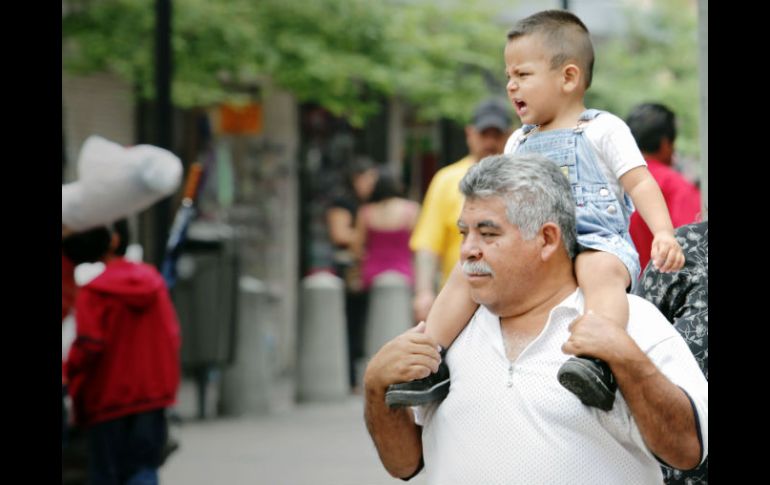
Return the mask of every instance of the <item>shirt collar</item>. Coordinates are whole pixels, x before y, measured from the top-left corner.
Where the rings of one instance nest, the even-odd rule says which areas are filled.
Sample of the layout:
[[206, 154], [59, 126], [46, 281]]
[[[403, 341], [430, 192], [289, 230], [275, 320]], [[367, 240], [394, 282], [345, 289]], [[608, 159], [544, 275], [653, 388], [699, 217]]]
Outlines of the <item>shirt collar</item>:
[[[552, 322], [557, 321], [570, 323], [575, 319], [582, 315], [584, 306], [584, 297], [580, 288], [577, 288], [554, 307], [550, 311], [548, 320], [540, 335], [551, 330], [552, 326]], [[492, 314], [487, 308], [482, 306], [484, 311], [489, 314], [491, 318], [484, 318], [479, 322], [482, 330], [492, 337], [493, 345], [500, 354], [507, 359], [503, 344], [499, 317]]]

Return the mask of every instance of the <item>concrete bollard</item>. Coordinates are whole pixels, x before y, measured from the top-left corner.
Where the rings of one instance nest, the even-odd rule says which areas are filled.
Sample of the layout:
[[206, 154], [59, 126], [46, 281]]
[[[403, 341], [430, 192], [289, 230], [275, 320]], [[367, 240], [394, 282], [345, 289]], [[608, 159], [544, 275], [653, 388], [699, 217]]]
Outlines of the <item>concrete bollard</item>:
[[267, 414], [270, 410], [270, 389], [272, 381], [272, 367], [268, 346], [270, 335], [270, 324], [264, 316], [268, 315], [268, 294], [266, 286], [263, 282], [253, 277], [244, 276], [239, 279], [239, 302], [237, 326], [234, 340], [235, 350], [234, 362], [224, 370], [222, 376], [220, 410], [221, 414], [232, 416]]
[[370, 291], [365, 333], [365, 352], [367, 360], [372, 356], [387, 342], [408, 329], [413, 325], [412, 312], [412, 292], [407, 279], [403, 274], [393, 271], [387, 271], [377, 276], [373, 281]]
[[348, 353], [344, 298], [344, 282], [339, 278], [329, 273], [318, 273], [302, 279], [301, 286], [298, 369], [297, 397], [299, 401], [326, 401], [344, 398], [348, 393]]

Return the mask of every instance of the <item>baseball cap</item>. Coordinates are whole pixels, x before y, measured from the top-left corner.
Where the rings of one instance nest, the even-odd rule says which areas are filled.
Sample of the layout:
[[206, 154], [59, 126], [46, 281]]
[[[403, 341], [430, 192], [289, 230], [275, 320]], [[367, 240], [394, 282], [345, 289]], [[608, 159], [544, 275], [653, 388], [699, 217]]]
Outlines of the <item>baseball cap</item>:
[[477, 105], [472, 118], [471, 123], [477, 131], [482, 131], [488, 128], [496, 128], [503, 132], [511, 128], [512, 121], [512, 117], [509, 109], [508, 104], [499, 99], [491, 98], [481, 102]]

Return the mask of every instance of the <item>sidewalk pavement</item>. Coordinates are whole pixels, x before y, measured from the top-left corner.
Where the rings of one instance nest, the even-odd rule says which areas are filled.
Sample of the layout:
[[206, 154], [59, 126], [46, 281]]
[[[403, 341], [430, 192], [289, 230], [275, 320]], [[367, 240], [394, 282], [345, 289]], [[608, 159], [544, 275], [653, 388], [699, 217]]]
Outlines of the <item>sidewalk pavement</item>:
[[[167, 485], [391, 485], [404, 482], [389, 476], [381, 464], [367, 432], [363, 418], [363, 397], [350, 396], [339, 402], [298, 404], [261, 416], [234, 418], [217, 417], [198, 421], [185, 421], [180, 425], [171, 426], [171, 434], [180, 442], [180, 448], [170, 456], [160, 471], [161, 484]], [[421, 485], [427, 483], [422, 473], [407, 483]]]

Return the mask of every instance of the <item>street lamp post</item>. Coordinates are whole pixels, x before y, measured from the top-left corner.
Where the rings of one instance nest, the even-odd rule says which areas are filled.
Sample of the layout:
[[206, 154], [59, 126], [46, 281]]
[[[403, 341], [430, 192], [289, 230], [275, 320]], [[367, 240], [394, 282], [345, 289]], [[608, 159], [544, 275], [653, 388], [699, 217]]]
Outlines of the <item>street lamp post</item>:
[[[156, 0], [155, 5], [156, 18], [155, 41], [155, 92], [157, 129], [155, 144], [172, 152], [172, 113], [171, 90], [172, 68], [171, 31], [171, 0]], [[154, 226], [155, 230], [153, 258], [155, 264], [159, 266], [163, 260], [171, 219], [170, 209], [171, 205], [171, 197], [167, 197], [157, 203], [154, 209]]]

